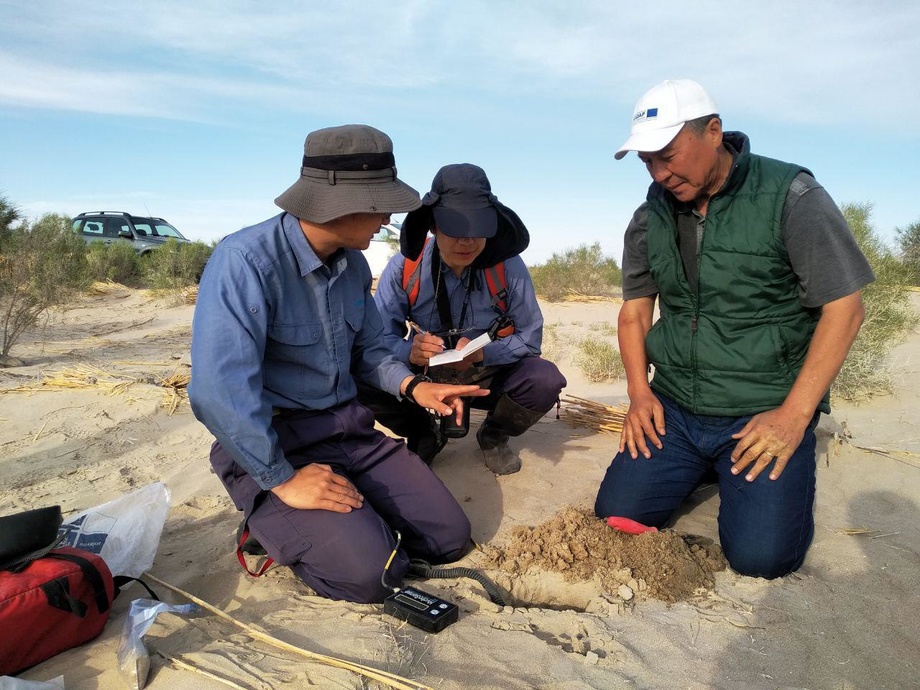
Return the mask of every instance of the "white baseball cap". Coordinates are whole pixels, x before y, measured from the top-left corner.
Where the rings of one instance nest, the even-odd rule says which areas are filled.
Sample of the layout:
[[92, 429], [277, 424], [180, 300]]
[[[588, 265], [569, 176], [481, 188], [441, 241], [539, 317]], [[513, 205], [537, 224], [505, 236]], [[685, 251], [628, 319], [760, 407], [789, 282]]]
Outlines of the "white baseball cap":
[[676, 79], [664, 81], [646, 92], [637, 102], [633, 115], [630, 137], [615, 154], [615, 159], [622, 159], [628, 151], [651, 152], [660, 151], [670, 143], [682, 128], [685, 122], [704, 116], [718, 113], [717, 106], [701, 85], [691, 79]]

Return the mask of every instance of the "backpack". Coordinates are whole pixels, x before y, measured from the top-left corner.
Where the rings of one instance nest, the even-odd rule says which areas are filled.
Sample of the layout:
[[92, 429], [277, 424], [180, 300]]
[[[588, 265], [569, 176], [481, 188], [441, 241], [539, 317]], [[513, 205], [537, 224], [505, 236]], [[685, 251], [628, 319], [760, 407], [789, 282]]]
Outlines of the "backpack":
[[[498, 314], [500, 319], [504, 319], [507, 312], [507, 284], [505, 274], [505, 263], [504, 261], [482, 269], [484, 274], [487, 286], [492, 299], [492, 307]], [[406, 258], [403, 266], [402, 287], [408, 298], [410, 312], [417, 301], [420, 288], [421, 266], [424, 255], [424, 249], [428, 242], [427, 237], [416, 260]], [[514, 333], [515, 329], [513, 324], [509, 319], [507, 324], [503, 324], [496, 332], [496, 337], [507, 337]]]
[[127, 576], [113, 577], [109, 567], [100, 555], [81, 549], [59, 545], [64, 537], [58, 534], [62, 521], [60, 505], [0, 517], [0, 669], [0, 675], [14, 675], [61, 652], [94, 639], [101, 633], [110, 615], [112, 601], [124, 585], [135, 580], [145, 587], [153, 599], [159, 598], [143, 581]]
[[102, 631], [109, 617], [115, 592], [113, 577], [106, 564], [98, 555], [70, 547], [60, 547], [33, 561], [18, 572], [0, 570], [0, 631], [14, 631], [0, 647], [0, 675], [14, 675], [61, 652], [96, 638]]

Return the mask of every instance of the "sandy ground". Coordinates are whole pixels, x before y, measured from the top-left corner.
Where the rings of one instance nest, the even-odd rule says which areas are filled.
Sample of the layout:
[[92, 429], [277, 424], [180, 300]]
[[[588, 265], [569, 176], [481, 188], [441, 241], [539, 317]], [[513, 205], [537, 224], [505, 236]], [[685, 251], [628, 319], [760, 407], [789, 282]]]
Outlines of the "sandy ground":
[[[305, 649], [387, 670], [433, 688], [900, 688], [920, 686], [920, 438], [918, 407], [920, 335], [916, 333], [891, 356], [898, 373], [899, 392], [859, 407], [840, 405], [821, 424], [815, 542], [801, 571], [775, 582], [741, 577], [726, 569], [715, 573], [714, 583], [677, 602], [664, 601], [628, 570], [613, 581], [631, 584], [630, 599], [599, 571], [588, 582], [569, 579], [555, 569], [532, 569], [513, 576], [495, 567], [485, 571], [513, 597], [513, 607], [490, 603], [481, 585], [470, 579], [435, 579], [421, 585], [460, 605], [460, 622], [432, 636], [383, 615], [380, 606], [332, 602], [315, 596], [281, 567], [256, 580], [242, 573], [231, 544], [239, 517], [206, 461], [211, 437], [191, 414], [186, 400], [170, 415], [168, 391], [156, 384], [157, 378], [187, 372], [192, 305], [118, 288], [53, 317], [43, 329], [28, 333], [12, 353], [25, 364], [0, 370], [0, 515], [59, 503], [67, 516], [158, 480], [168, 484], [173, 500], [152, 573], [274, 636]], [[435, 463], [435, 470], [463, 503], [478, 543], [500, 550], [511, 544], [515, 528], [538, 527], [567, 508], [588, 509], [613, 452], [616, 437], [575, 428], [550, 413], [530, 432], [514, 442], [525, 464], [518, 474], [497, 478], [485, 469], [472, 434], [449, 445]], [[172, 656], [247, 688], [379, 688], [350, 672], [307, 661], [258, 641], [212, 614], [188, 618], [162, 615], [145, 638], [154, 655], [148, 686], [151, 690], [228, 687], [197, 673], [175, 667], [156, 652]], [[575, 344], [582, 336], [615, 340], [616, 301], [543, 305], [546, 321], [559, 336], [554, 355], [570, 382], [566, 392], [610, 405], [625, 401], [625, 383], [597, 384], [586, 381], [573, 362]], [[22, 678], [44, 681], [63, 674], [67, 689], [127, 688], [117, 670], [116, 649], [130, 599], [144, 595], [135, 584], [116, 601], [113, 615], [101, 638], [28, 670]], [[674, 527], [681, 532], [715, 540], [718, 498], [712, 489], [696, 493]], [[38, 385], [43, 377], [84, 366], [99, 367], [94, 386], [46, 391]], [[484, 552], [474, 552], [462, 565], [486, 567]], [[181, 604], [181, 596], [161, 591], [164, 599]], [[111, 384], [127, 379], [133, 384], [113, 390]]]

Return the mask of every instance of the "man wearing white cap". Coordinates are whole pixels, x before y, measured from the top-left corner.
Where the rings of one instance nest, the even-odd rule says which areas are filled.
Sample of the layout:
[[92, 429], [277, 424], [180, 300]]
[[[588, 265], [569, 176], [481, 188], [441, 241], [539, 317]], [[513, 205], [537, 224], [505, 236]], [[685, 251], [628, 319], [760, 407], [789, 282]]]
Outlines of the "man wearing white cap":
[[[630, 136], [614, 157], [636, 151], [654, 181], [626, 231], [623, 264], [623, 302], [618, 325], [620, 348], [627, 375], [630, 406], [616, 454], [600, 487], [594, 509], [600, 517], [620, 516], [661, 527], [706, 474], [716, 473], [720, 491], [719, 536], [729, 564], [741, 574], [774, 578], [800, 567], [814, 533], [815, 429], [820, 412], [829, 412], [829, 388], [850, 349], [865, 315], [859, 290], [875, 278], [836, 205], [806, 168], [752, 154], [746, 134], [723, 131], [718, 109], [706, 91], [693, 80], [666, 80], [641, 97], [634, 111]], [[656, 298], [661, 318], [652, 325]]]

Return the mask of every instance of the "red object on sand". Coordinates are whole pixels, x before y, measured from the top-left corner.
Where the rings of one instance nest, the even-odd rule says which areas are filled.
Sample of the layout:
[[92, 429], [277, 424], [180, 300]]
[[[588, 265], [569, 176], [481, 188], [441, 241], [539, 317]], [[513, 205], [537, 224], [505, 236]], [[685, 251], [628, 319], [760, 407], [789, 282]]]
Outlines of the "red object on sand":
[[606, 521], [609, 526], [619, 531], [631, 534], [640, 534], [648, 532], [658, 532], [657, 528], [653, 526], [647, 526], [636, 521], [624, 517], [610, 516]]

